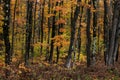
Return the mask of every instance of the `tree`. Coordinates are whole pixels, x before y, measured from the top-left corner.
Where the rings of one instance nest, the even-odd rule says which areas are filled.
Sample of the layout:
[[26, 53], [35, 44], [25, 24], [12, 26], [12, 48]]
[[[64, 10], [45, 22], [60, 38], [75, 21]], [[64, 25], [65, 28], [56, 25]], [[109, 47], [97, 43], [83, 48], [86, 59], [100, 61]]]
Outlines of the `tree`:
[[[69, 68], [71, 67], [71, 63], [72, 53], [72, 49], [75, 37], [76, 23], [76, 22], [78, 18], [78, 16], [80, 12], [80, 5], [77, 5], [74, 13], [74, 16], [71, 21], [72, 21], [71, 26], [71, 33], [70, 44], [67, 58], [65, 65], [68, 69]], [[79, 1], [81, 0], [77, 0], [77, 3], [81, 2]]]
[[38, 18], [38, 42], [40, 42], [40, 38], [41, 28], [40, 23], [41, 25], [41, 3], [39, 3], [39, 7]]
[[93, 1], [93, 7], [95, 11], [93, 13], [93, 44], [92, 57], [92, 63], [90, 64], [95, 64], [95, 60], [96, 62], [95, 57], [97, 50], [96, 49], [97, 45], [96, 47], [97, 39], [96, 30], [97, 32], [96, 28], [97, 30], [97, 10], [96, 12], [97, 6], [97, 0], [93, 0], [92, 3]]
[[111, 37], [110, 40], [109, 55], [108, 56], [108, 66], [109, 66], [113, 65], [116, 57], [118, 46], [118, 36], [119, 32], [117, 35], [117, 31], [116, 33], [118, 27], [120, 26], [120, 21], [119, 23], [120, 18], [119, 20], [120, 16], [119, 18], [120, 12], [120, 1], [118, 0], [116, 0], [114, 4], [113, 18], [112, 21], [112, 31], [110, 37]]
[[[58, 27], [56, 35], [57, 33], [58, 35], [58, 36], [63, 34], [64, 33], [59, 30], [63, 28], [63, 23], [58, 23]], [[56, 47], [57, 55], [56, 62], [60, 61], [59, 60], [60, 50], [60, 46], [58, 46]], [[60, 21], [62, 18], [62, 14], [61, 16], [62, 11], [60, 9], [59, 12], [59, 17], [58, 15], [59, 19]], [[63, 5], [63, 0], [61, 0], [59, 4], [59, 7], [62, 7]]]
[[16, 13], [17, 1], [18, 0], [15, 0], [14, 11], [13, 19], [12, 32], [12, 36], [11, 49], [11, 57], [14, 53], [14, 35], [15, 37], [14, 33], [15, 29], [14, 31], [15, 23]]
[[27, 11], [26, 24], [26, 39], [25, 43], [26, 41], [25, 46], [25, 65], [28, 65], [29, 63], [29, 61], [28, 61], [30, 57], [30, 46], [32, 34], [32, 14], [33, 2], [29, 0], [27, 2]]
[[34, 4], [35, 8], [34, 6], [34, 17], [33, 15], [34, 19], [32, 30], [32, 39], [31, 42], [32, 40], [31, 45], [31, 56], [33, 59], [34, 55], [34, 47], [35, 39], [35, 35], [36, 23], [36, 18], [37, 6], [37, 0], [36, 0]]
[[[78, 61], [80, 58], [81, 46], [81, 32], [82, 24], [81, 25], [82, 21], [83, 14], [84, 6], [81, 6], [80, 17], [79, 21], [78, 34], [77, 33], [78, 43], [77, 41], [78, 45]], [[86, 4], [86, 1], [85, 2]]]
[[[52, 34], [51, 38], [54, 38], [55, 37], [56, 27], [55, 22], [56, 16], [55, 16], [57, 12], [55, 9], [53, 13], [54, 15], [52, 21]], [[54, 41], [52, 40], [51, 39], [50, 50], [49, 62], [52, 62], [53, 55], [54, 45]], [[58, 6], [58, 0], [56, 3], [56, 6]]]
[[4, 4], [3, 8], [4, 10], [4, 18], [3, 31], [3, 35], [5, 46], [5, 61], [6, 65], [10, 65], [11, 59], [10, 46], [9, 34], [10, 20], [10, 1], [12, 0], [3, 0]]
[[[49, 16], [48, 18], [48, 35], [47, 42], [48, 46], [46, 48], [46, 62], [48, 60], [49, 54], [49, 50], [50, 38], [50, 26], [51, 28], [50, 23], [51, 18]], [[51, 8], [51, 3], [50, 5], [51, 0], [49, 0], [48, 5], [48, 14], [52, 13], [51, 12], [50, 10]]]
[[111, 28], [108, 28], [109, 21], [108, 23], [109, 19], [109, 17], [107, 17], [107, 16], [109, 12], [108, 11], [108, 5], [107, 0], [104, 0], [104, 43], [105, 47], [104, 54], [105, 59], [104, 57], [105, 63], [106, 64], [107, 64], [106, 61], [108, 61], [108, 55], [109, 41], [109, 29]]
[[[44, 27], [43, 29], [44, 17], [44, 12], [45, 0], [43, 0], [42, 7], [42, 12], [41, 25], [41, 44], [43, 44], [43, 37], [44, 35], [43, 31]], [[42, 52], [43, 46], [41, 45], [40, 52], [42, 55]]]
[[[10, 22], [10, 15], [11, 17], [10, 10], [10, 4], [11, 0], [3, 0], [4, 4], [3, 8], [4, 14], [4, 20], [3, 21], [4, 23], [2, 27], [3, 27], [3, 36], [5, 47], [5, 64], [6, 66], [10, 65], [11, 61], [11, 59], [12, 55], [11, 57], [10, 47], [11, 49], [10, 44], [9, 34]], [[7, 70], [5, 70], [6, 77], [7, 79], [10, 74], [9, 70], [5, 69]]]
[[3, 34], [4, 33], [0, 32], [0, 55], [2, 55], [3, 47], [2, 49], [3, 45]]
[[[90, 28], [91, 20], [90, 22], [91, 18], [91, 10], [89, 6], [87, 9], [87, 22], [86, 31], [87, 39], [86, 46], [87, 60], [87, 66], [88, 68], [91, 64], [91, 34], [90, 36], [91, 32], [90, 34]], [[90, 5], [91, 5], [91, 0], [87, 3]]]

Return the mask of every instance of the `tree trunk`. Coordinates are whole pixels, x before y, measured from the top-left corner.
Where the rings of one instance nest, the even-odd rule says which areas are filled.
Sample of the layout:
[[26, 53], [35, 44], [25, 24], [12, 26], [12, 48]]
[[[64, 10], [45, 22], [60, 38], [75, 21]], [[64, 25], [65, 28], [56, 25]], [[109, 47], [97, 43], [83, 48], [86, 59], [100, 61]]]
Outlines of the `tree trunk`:
[[119, 21], [117, 26], [116, 35], [115, 42], [115, 46], [113, 58], [114, 58], [114, 62], [118, 60], [119, 48], [119, 44], [120, 32], [120, 17], [119, 15], [119, 20], [117, 21]]
[[[11, 61], [11, 57], [10, 46], [9, 34], [10, 20], [10, 15], [11, 17], [10, 10], [10, 4], [11, 0], [3, 0], [4, 4], [3, 8], [4, 14], [4, 23], [2, 27], [3, 27], [3, 36], [5, 47], [5, 64], [7, 68], [7, 65], [10, 65]], [[10, 71], [7, 69], [5, 69], [5, 74], [7, 79], [10, 74]]]
[[10, 0], [3, 0], [4, 2], [4, 7], [3, 5], [4, 13], [4, 18], [3, 31], [3, 35], [5, 47], [5, 63], [6, 65], [10, 65], [11, 59], [10, 46], [9, 34], [10, 20]]
[[38, 42], [40, 42], [40, 36], [41, 32], [40, 34], [41, 30], [41, 24], [40, 26], [41, 22], [41, 4], [39, 4], [40, 7], [38, 13], [38, 26], [37, 24], [38, 28]]
[[[42, 9], [42, 13], [41, 26], [41, 44], [43, 44], [43, 37], [44, 35], [43, 30], [44, 18], [44, 12], [45, 0], [43, 0]], [[40, 52], [41, 55], [42, 53], [43, 45], [41, 45]]]
[[109, 42], [109, 29], [111, 28], [107, 28], [110, 26], [108, 26], [109, 22], [108, 23], [109, 19], [107, 16], [108, 14], [108, 5], [107, 0], [104, 0], [104, 49], [105, 47], [104, 52], [104, 60], [106, 65], [108, 60], [108, 56]]
[[[64, 32], [60, 32], [60, 29], [64, 28], [63, 27], [63, 23], [60, 23], [58, 26], [57, 34], [60, 35], [64, 34], [62, 33]], [[59, 60], [60, 50], [60, 46], [57, 46], [56, 48], [57, 54], [56, 62], [57, 64]], [[59, 11], [59, 19], [61, 19], [62, 18], [61, 13], [61, 11]], [[62, 0], [59, 4], [59, 6], [62, 6], [63, 5], [63, 1]]]
[[[49, 56], [49, 50], [50, 38], [50, 26], [51, 28], [50, 23], [51, 18], [49, 16], [48, 21], [48, 36], [47, 41], [46, 54], [46, 62], [48, 60]], [[50, 11], [51, 6], [50, 1], [51, 0], [49, 0], [48, 5], [48, 14], [52, 13]]]
[[[87, 40], [86, 44], [87, 58], [87, 66], [88, 68], [91, 64], [91, 36], [90, 33], [91, 35], [90, 31], [90, 27], [91, 21], [90, 23], [91, 17], [91, 11], [89, 7], [87, 10], [87, 23], [86, 30]], [[91, 5], [91, 1], [89, 1], [88, 4]]]
[[80, 58], [81, 46], [81, 29], [82, 25], [81, 24], [82, 22], [83, 10], [84, 7], [82, 5], [81, 10], [79, 23], [78, 34], [77, 36], [78, 40], [78, 61]]
[[29, 55], [30, 50], [30, 46], [32, 34], [32, 14], [33, 2], [28, 0], [27, 3], [27, 14], [26, 27], [26, 38], [25, 51], [25, 65], [28, 65], [29, 63], [30, 53]]
[[[71, 62], [72, 54], [72, 49], [75, 37], [76, 23], [76, 22], [78, 18], [78, 16], [80, 12], [80, 5], [77, 5], [74, 13], [74, 17], [72, 18], [71, 29], [71, 33], [70, 44], [67, 58], [65, 66], [68, 68], [72, 67], [71, 66]], [[82, 0], [77, 0], [77, 4], [78, 3]]]
[[[54, 14], [52, 22], [52, 37], [50, 38], [54, 38], [55, 36], [55, 34], [56, 30], [55, 32], [56, 28], [55, 22], [56, 16], [55, 17], [56, 13], [56, 10], [53, 12]], [[52, 62], [53, 55], [54, 47], [54, 41], [52, 39], [51, 41], [50, 54], [49, 58], [49, 62]], [[56, 2], [56, 6], [58, 6], [58, 2]]]
[[112, 29], [110, 41], [109, 53], [108, 58], [108, 66], [110, 66], [114, 65], [114, 59], [113, 58], [115, 45], [116, 31], [119, 23], [119, 19], [118, 19], [120, 14], [119, 10], [120, 11], [119, 7], [120, 9], [120, 1], [115, 1], [114, 6], [113, 18], [112, 25]]
[[[96, 28], [97, 30], [97, 12], [95, 12], [97, 11], [93, 12], [93, 41], [92, 48], [93, 46], [92, 54], [91, 59], [92, 57], [91, 65], [94, 65], [96, 61], [95, 57], [96, 53], [97, 49], [96, 51], [97, 46], [96, 42], [97, 43]], [[97, 1], [93, 0], [93, 5], [95, 11], [97, 8]]]
[[35, 2], [35, 3], [34, 16], [33, 28], [31, 29], [33, 29], [32, 33], [33, 31], [32, 36], [32, 40], [31, 51], [31, 55], [33, 61], [34, 53], [34, 44], [35, 40], [34, 42], [35, 37], [35, 33], [36, 23], [36, 14], [37, 4], [37, 0]]
[[12, 32], [12, 36], [11, 49], [11, 57], [14, 53], [14, 35], [15, 37], [14, 33], [15, 29], [14, 31], [15, 26], [15, 22], [16, 14], [16, 10], [17, 4], [17, 0], [15, 1], [14, 12], [13, 19]]

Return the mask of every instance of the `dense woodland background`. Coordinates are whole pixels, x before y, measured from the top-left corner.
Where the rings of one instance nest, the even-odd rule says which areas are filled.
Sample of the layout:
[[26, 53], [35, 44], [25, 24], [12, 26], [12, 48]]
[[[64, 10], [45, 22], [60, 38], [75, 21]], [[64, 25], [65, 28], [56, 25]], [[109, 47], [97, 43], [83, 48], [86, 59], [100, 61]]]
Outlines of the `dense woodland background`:
[[0, 0], [0, 80], [120, 80], [120, 62], [119, 55], [120, 49], [119, 51], [120, 23], [120, 0]]

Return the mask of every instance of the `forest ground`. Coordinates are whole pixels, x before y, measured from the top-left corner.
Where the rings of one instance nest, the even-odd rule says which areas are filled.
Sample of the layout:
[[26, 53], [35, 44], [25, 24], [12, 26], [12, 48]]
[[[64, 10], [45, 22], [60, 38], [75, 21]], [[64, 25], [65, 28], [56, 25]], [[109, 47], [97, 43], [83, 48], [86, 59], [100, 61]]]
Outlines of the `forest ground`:
[[[88, 68], [86, 66], [86, 62], [82, 62], [76, 61], [75, 66], [73, 68], [69, 69], [65, 68], [64, 65], [65, 61], [65, 57], [61, 57], [63, 58], [59, 60], [58, 64], [57, 64], [54, 62], [51, 64], [45, 61], [43, 57], [36, 57], [36, 58], [33, 62], [33, 63], [26, 67], [24, 66], [24, 62], [23, 64], [21, 59], [21, 61], [17, 59], [13, 60], [13, 62], [10, 66], [6, 67], [5, 66], [1, 58], [0, 61], [0, 80], [116, 80], [120, 80], [120, 59], [119, 59], [117, 63], [115, 63], [114, 67], [112, 69], [108, 69], [106, 65], [105, 67], [104, 61], [102, 56], [99, 56], [97, 59], [97, 60], [96, 64]], [[5, 71], [6, 69], [10, 71], [10, 76], [6, 79], [5, 76]], [[119, 57], [120, 58], [120, 54]]]

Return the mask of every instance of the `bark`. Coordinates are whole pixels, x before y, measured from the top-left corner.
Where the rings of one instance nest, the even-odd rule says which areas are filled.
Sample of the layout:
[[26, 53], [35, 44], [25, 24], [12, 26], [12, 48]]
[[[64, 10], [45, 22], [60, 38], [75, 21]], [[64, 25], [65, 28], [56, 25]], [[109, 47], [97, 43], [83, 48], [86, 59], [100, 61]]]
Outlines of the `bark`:
[[[67, 58], [65, 66], [68, 68], [72, 67], [71, 66], [71, 62], [72, 54], [72, 49], [75, 37], [76, 23], [76, 22], [78, 18], [78, 16], [80, 12], [80, 7], [81, 6], [77, 5], [74, 13], [74, 17], [72, 18], [71, 29], [71, 33], [70, 44]], [[79, 1], [81, 0], [77, 0], [77, 3], [81, 2]]]
[[[57, 45], [56, 50], [57, 54], [56, 63], [58, 63], [60, 51], [60, 47], [58, 46]], [[57, 35], [60, 35], [59, 28], [60, 30], [60, 24], [59, 24], [57, 32]], [[60, 17], [60, 12], [59, 14], [59, 19]]]
[[[51, 18], [49, 16], [48, 21], [48, 36], [47, 41], [46, 54], [46, 62], [48, 60], [49, 56], [49, 50], [50, 38], [50, 26], [51, 28], [50, 23]], [[50, 11], [51, 6], [50, 1], [51, 0], [49, 0], [48, 5], [48, 14], [52, 13]]]
[[12, 32], [12, 36], [11, 49], [11, 57], [14, 53], [14, 38], [15, 34], [14, 36], [15, 29], [14, 31], [15, 26], [15, 22], [16, 14], [17, 0], [15, 1], [14, 12], [13, 19]]
[[119, 53], [119, 49], [120, 45], [118, 45], [117, 54], [114, 56], [116, 57], [115, 59], [116, 63], [118, 61]]
[[107, 0], [104, 0], [104, 49], [105, 47], [104, 54], [104, 60], [106, 65], [108, 60], [108, 55], [109, 41], [109, 29], [111, 28], [107, 28], [110, 26], [108, 26], [109, 22], [107, 21], [109, 21], [108, 14], [108, 5]]
[[[93, 12], [93, 47], [92, 54], [91, 59], [92, 57], [91, 65], [94, 65], [96, 61], [95, 57], [97, 49], [96, 51], [96, 49], [97, 45], [96, 47], [97, 39], [96, 33], [97, 25], [97, 12], [95, 12], [97, 11]], [[97, 1], [95, 0], [93, 0], [93, 6], [95, 11], [97, 8], [97, 7], [96, 4], [97, 6]]]
[[[115, 38], [115, 47], [114, 47], [113, 59], [115, 63], [115, 61], [117, 61], [117, 58], [118, 58], [118, 53], [119, 53], [119, 38], [120, 38], [120, 16], [119, 16], [119, 18], [118, 18], [118, 24], [117, 23], [116, 36], [115, 36], [116, 38]], [[119, 12], [119, 15], [120, 15], [120, 12]], [[120, 10], [119, 10], [120, 11]]]
[[33, 61], [34, 53], [34, 46], [35, 40], [34, 42], [35, 37], [35, 33], [36, 23], [36, 14], [37, 4], [37, 0], [35, 2], [35, 3], [34, 16], [33, 28], [32, 39], [31, 52], [31, 56]]
[[[41, 44], [43, 44], [43, 38], [44, 34], [43, 31], [44, 27], [43, 29], [44, 19], [44, 10], [45, 4], [45, 0], [44, 0], [42, 6], [42, 12], [41, 25]], [[40, 52], [41, 55], [42, 53], [43, 45], [41, 45]]]
[[118, 22], [119, 20], [118, 26], [116, 32], [115, 47], [114, 52], [113, 58], [114, 56], [114, 62], [118, 60], [119, 48], [119, 44], [120, 32], [120, 17], [119, 15], [119, 19]]
[[57, 53], [56, 63], [58, 63], [59, 59], [60, 50], [59, 49], [61, 48], [57, 47], [56, 49]]
[[120, 14], [119, 10], [120, 11], [119, 7], [120, 9], [120, 1], [115, 1], [114, 6], [113, 18], [112, 25], [112, 29], [110, 43], [109, 51], [108, 60], [108, 66], [110, 66], [114, 65], [114, 61], [113, 56], [115, 45], [116, 31], [119, 23], [119, 19], [118, 19]]
[[[62, 35], [63, 33], [64, 32], [60, 32], [60, 28], [61, 30], [63, 28], [63, 24], [62, 23], [58, 25], [57, 35], [58, 33], [58, 35]], [[57, 54], [56, 62], [57, 64], [59, 60], [60, 50], [60, 46], [56, 46], [58, 47], [56, 48]], [[61, 15], [61, 11], [59, 11], [59, 20], [62, 16]], [[63, 1], [61, 1], [59, 5], [60, 6], [64, 5], [63, 4]]]
[[81, 31], [82, 25], [81, 24], [82, 22], [83, 10], [84, 7], [82, 5], [81, 10], [79, 23], [78, 34], [77, 36], [78, 40], [78, 61], [80, 58], [81, 46]]
[[[100, 32], [101, 28], [100, 29], [101, 24], [100, 26], [99, 24], [97, 30], [98, 28], [97, 36], [98, 34], [97, 39], [98, 37], [97, 44], [98, 45], [97, 48], [98, 46], [97, 52], [99, 56], [100, 54], [100, 34], [101, 36]], [[97, 9], [100, 9], [100, 1], [98, 0], [97, 1], [96, 5], [97, 3]], [[97, 19], [101, 18], [100, 15], [99, 11], [97, 11]], [[104, 21], [104, 18], [103, 19]], [[97, 24], [98, 24], [98, 23], [97, 22]], [[104, 33], [103, 32], [103, 34], [104, 34]]]
[[38, 24], [38, 42], [40, 42], [40, 38], [41, 30], [41, 24], [40, 26], [41, 22], [41, 4], [39, 4], [40, 7], [38, 13], [38, 21], [39, 19]]
[[[3, 44], [4, 43], [0, 42], [0, 55], [2, 55], [3, 51]], [[3, 33], [0, 32], [0, 41], [3, 41]]]
[[[4, 4], [3, 8], [4, 16], [4, 20], [3, 21], [4, 23], [2, 27], [3, 27], [3, 36], [5, 47], [5, 66], [7, 67], [8, 64], [9, 66], [11, 62], [11, 58], [10, 45], [9, 33], [10, 21], [10, 15], [11, 17], [10, 10], [10, 4], [11, 0], [3, 0]], [[5, 75], [7, 79], [10, 74], [10, 71], [7, 69], [5, 69]]]
[[98, 54], [99, 56], [101, 51], [100, 50], [100, 26], [98, 26]]
[[10, 20], [10, 0], [3, 0], [4, 4], [3, 8], [4, 10], [3, 9], [4, 13], [4, 18], [3, 31], [3, 35], [5, 47], [5, 63], [6, 65], [10, 65], [11, 59], [10, 46], [9, 34]]
[[[55, 21], [56, 17], [57, 16], [55, 16], [57, 12], [56, 13], [56, 9], [53, 13], [54, 14], [52, 22], [52, 34], [51, 38], [54, 38], [55, 36], [55, 34], [56, 30], [55, 32], [56, 28]], [[54, 41], [52, 39], [51, 42], [50, 51], [49, 62], [52, 62], [53, 55], [54, 47]], [[58, 2], [56, 2], [56, 6], [58, 6]]]
[[[86, 44], [87, 58], [87, 66], [88, 68], [91, 64], [91, 58], [90, 60], [91, 54], [91, 47], [90, 49], [91, 45], [91, 37], [90, 33], [91, 35], [90, 31], [90, 27], [91, 21], [90, 23], [91, 17], [91, 11], [89, 7], [87, 10], [87, 23], [86, 30], [87, 40]], [[91, 1], [89, 1], [88, 3], [90, 6], [91, 2]]]
[[30, 46], [32, 34], [32, 14], [33, 2], [28, 0], [27, 3], [27, 14], [26, 27], [26, 37], [25, 50], [25, 65], [28, 65], [29, 64], [30, 52]]

